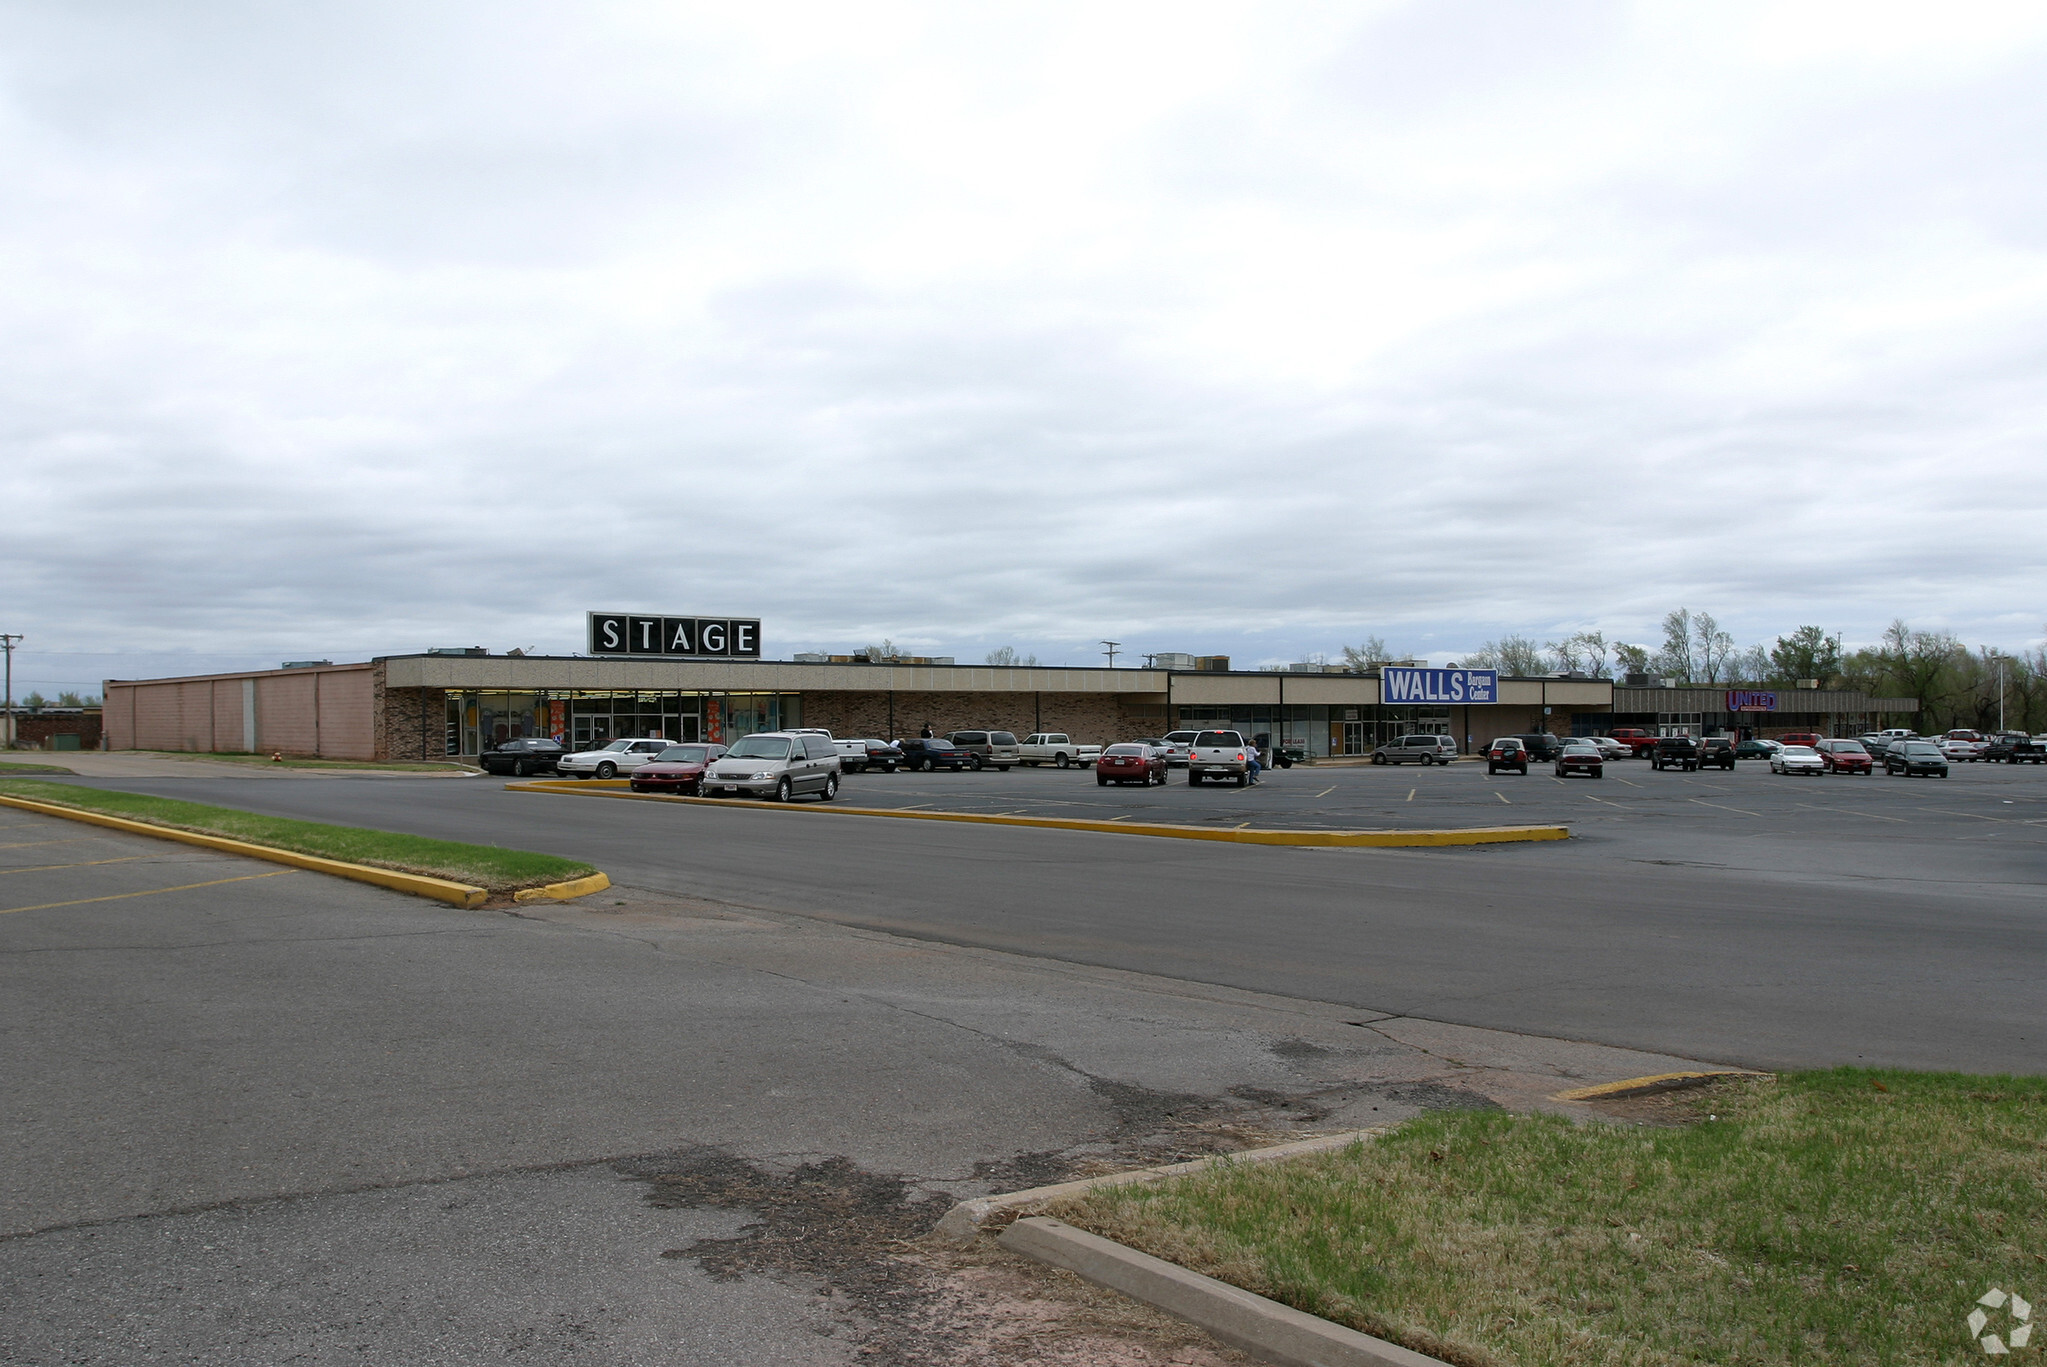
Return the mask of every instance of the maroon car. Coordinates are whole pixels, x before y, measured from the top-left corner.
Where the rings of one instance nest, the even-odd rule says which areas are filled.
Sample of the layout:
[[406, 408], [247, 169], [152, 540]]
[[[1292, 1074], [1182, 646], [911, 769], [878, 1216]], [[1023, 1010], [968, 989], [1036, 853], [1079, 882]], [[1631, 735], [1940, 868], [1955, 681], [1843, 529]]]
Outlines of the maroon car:
[[1814, 747], [1820, 754], [1824, 770], [1828, 772], [1857, 773], [1869, 776], [1873, 771], [1873, 759], [1861, 744], [1854, 740], [1820, 740]]
[[694, 795], [699, 794], [704, 771], [711, 762], [725, 754], [727, 747], [721, 744], [686, 743], [668, 746], [651, 760], [630, 772], [630, 786], [634, 792]]
[[1165, 752], [1158, 747], [1139, 743], [1117, 743], [1105, 748], [1096, 763], [1097, 786], [1106, 786], [1112, 782], [1123, 783], [1138, 782], [1147, 785], [1167, 783], [1168, 761]]

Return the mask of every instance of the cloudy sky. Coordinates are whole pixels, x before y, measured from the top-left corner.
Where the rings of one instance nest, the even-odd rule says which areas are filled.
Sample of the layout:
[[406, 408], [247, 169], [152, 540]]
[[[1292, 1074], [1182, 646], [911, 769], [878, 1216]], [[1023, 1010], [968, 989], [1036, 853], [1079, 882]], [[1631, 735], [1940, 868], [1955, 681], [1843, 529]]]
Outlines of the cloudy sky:
[[1374, 635], [1439, 661], [1503, 632], [1647, 639], [1670, 607], [1712, 611], [1746, 643], [1811, 622], [1869, 642], [1893, 616], [2015, 649], [2040, 642], [2047, 615], [2047, 7], [1509, 3], [985, 6], [59, 3], [0, 6], [0, 630], [24, 633], [16, 687], [463, 645], [576, 651], [588, 608], [760, 616], [770, 656], [881, 641], [976, 661], [997, 644], [1083, 664], [1106, 636], [1133, 652], [1179, 649], [1277, 663]]

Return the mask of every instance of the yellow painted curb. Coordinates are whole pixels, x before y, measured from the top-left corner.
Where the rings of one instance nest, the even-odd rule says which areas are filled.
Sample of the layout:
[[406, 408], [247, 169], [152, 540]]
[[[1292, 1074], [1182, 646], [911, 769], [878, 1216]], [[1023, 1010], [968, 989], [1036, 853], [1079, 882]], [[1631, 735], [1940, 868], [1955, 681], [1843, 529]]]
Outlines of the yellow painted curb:
[[514, 901], [522, 904], [543, 901], [567, 901], [608, 889], [611, 885], [607, 875], [600, 872], [580, 879], [516, 891], [513, 895]]
[[1769, 1076], [1769, 1074], [1739, 1069], [1723, 1069], [1702, 1071], [1680, 1071], [1633, 1078], [1555, 1093], [1550, 1099], [1569, 1102], [1623, 1098], [1679, 1090], [1686, 1087], [1700, 1085], [1721, 1077]]
[[1483, 827], [1453, 830], [1307, 831], [1237, 828], [1207, 828], [1173, 824], [848, 807], [833, 803], [782, 804], [776, 802], [631, 793], [625, 780], [545, 780], [505, 785], [507, 791], [577, 795], [635, 801], [708, 805], [723, 808], [740, 807], [779, 811], [1016, 826], [1276, 846], [1357, 848], [1362, 847], [1438, 847], [1498, 843], [1563, 840], [1569, 838], [1568, 826]]
[[468, 908], [481, 907], [489, 895], [485, 889], [444, 879], [340, 861], [63, 806], [0, 795], [0, 804], [43, 814], [291, 866], [371, 884]]

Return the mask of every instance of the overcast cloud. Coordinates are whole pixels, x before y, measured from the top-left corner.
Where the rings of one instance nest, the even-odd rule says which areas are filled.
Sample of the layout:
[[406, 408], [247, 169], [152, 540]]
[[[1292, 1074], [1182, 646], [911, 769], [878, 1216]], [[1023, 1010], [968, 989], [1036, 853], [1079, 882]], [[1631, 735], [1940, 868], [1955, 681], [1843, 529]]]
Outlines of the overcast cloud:
[[6, 630], [27, 635], [15, 676], [48, 692], [121, 676], [476, 644], [576, 651], [586, 608], [758, 615], [770, 656], [880, 641], [972, 660], [1005, 642], [1053, 661], [1091, 662], [1097, 638], [1279, 663], [1374, 634], [1440, 661], [1501, 632], [1650, 639], [1666, 609], [1709, 610], [1747, 642], [1809, 622], [1870, 642], [1894, 615], [2011, 649], [2041, 641], [2047, 535], [2047, 8], [1868, 5], [815, 6], [250, 4], [0, 4], [0, 454]]

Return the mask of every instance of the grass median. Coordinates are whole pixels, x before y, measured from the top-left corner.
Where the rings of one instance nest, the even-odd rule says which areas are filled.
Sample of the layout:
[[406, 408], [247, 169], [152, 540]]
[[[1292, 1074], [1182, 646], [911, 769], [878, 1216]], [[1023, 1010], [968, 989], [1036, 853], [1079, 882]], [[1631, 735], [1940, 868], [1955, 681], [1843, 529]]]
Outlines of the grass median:
[[2047, 1322], [2047, 1079], [1843, 1070], [1728, 1082], [1688, 1096], [1673, 1124], [1619, 1125], [1499, 1112], [1442, 1112], [1411, 1119], [1369, 1145], [1277, 1165], [1226, 1165], [1171, 1183], [1105, 1189], [1051, 1211], [1071, 1223], [1341, 1323], [1467, 1367], [1712, 1363], [1928, 1364], [1985, 1360], [1978, 1336], [2021, 1326], [2010, 1300], [1989, 1308], [1979, 1331], [1967, 1318], [1992, 1288], [2043, 1304], [2033, 1317]]
[[450, 879], [501, 893], [578, 879], [598, 872], [592, 865], [556, 856], [375, 830], [268, 816], [236, 809], [139, 794], [33, 780], [0, 780], [0, 794], [269, 846], [342, 861]]
[[29, 774], [58, 775], [74, 775], [75, 771], [67, 767], [42, 763], [7, 761], [0, 761], [0, 776], [9, 776]]

